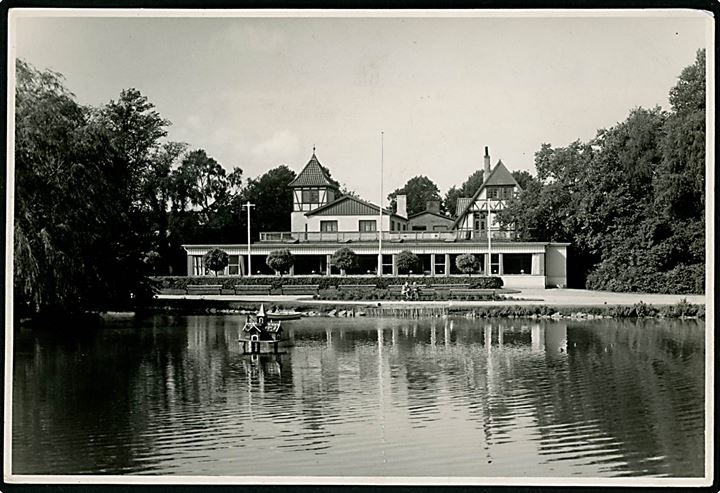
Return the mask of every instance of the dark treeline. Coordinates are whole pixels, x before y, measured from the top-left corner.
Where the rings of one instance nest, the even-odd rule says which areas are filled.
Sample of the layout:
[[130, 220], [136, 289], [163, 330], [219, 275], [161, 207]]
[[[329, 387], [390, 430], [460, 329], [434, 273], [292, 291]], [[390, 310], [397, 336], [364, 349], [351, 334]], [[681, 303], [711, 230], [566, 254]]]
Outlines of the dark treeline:
[[41, 71], [20, 60], [17, 65], [15, 152], [14, 291], [16, 314], [62, 311], [77, 312], [129, 307], [137, 299], [151, 294], [150, 274], [185, 274], [183, 243], [222, 243], [247, 241], [246, 215], [240, 205], [248, 200], [264, 213], [252, 215], [252, 232], [288, 229], [293, 200], [286, 185], [295, 178], [295, 173], [283, 164], [258, 177], [244, 181], [240, 167], [228, 172], [203, 150], [189, 151], [186, 144], [166, 140], [168, 123], [147, 99], [135, 89], [124, 90], [117, 99], [97, 108], [80, 105], [64, 86], [62, 75], [49, 71]]
[[600, 130], [595, 138], [587, 142], [577, 141], [566, 147], [543, 146], [535, 155], [537, 177], [525, 184], [523, 192], [503, 212], [503, 222], [515, 225], [523, 240], [562, 241], [571, 243], [568, 265], [570, 284], [599, 290], [671, 293], [704, 293], [705, 245], [705, 52], [699, 50], [695, 63], [682, 71], [678, 82], [669, 92], [671, 111], [638, 108], [631, 111], [627, 119], [611, 128]]

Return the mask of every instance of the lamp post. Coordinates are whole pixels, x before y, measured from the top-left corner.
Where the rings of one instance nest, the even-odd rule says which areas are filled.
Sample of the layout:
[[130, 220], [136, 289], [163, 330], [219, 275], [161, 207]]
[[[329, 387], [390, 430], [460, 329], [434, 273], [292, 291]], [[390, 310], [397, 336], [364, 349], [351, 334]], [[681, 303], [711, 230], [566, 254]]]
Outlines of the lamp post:
[[491, 266], [492, 266], [491, 251], [491, 232], [490, 227], [491, 229], [490, 208], [490, 201], [489, 197], [486, 198], [487, 206], [487, 231], [488, 253], [487, 271], [486, 274], [488, 276], [492, 275], [492, 271]]
[[380, 179], [380, 192], [379, 209], [378, 242], [379, 247], [378, 254], [378, 276], [382, 277], [383, 273], [382, 246], [382, 225], [383, 211], [382, 207], [383, 199], [383, 181], [384, 147], [384, 132], [381, 131], [381, 156]]
[[249, 200], [241, 206], [247, 209], [247, 245], [248, 267], [248, 276], [252, 276], [251, 251], [251, 236], [250, 238], [251, 230], [250, 220], [251, 214], [251, 208], [255, 206], [255, 204], [251, 204]]

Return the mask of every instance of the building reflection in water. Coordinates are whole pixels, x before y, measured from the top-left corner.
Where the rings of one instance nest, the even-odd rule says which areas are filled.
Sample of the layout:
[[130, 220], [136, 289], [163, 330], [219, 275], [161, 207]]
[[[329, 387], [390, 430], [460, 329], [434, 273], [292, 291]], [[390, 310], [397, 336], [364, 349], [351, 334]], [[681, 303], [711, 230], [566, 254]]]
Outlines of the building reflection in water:
[[434, 319], [338, 319], [302, 320], [291, 323], [297, 344], [284, 355], [241, 355], [237, 342], [238, 317], [186, 317], [173, 321], [153, 317], [149, 326], [61, 344], [36, 333], [20, 334], [15, 364], [13, 449], [24, 473], [92, 472], [98, 463], [104, 472], [156, 471], [197, 472], [199, 456], [214, 474], [275, 474], [269, 465], [283, 463], [287, 474], [346, 474], [349, 463], [358, 474], [519, 476], [518, 464], [528, 465], [528, 473], [545, 475], [578, 474], [697, 474], [702, 462], [703, 432], [704, 352], [702, 331], [680, 325], [599, 321], [571, 324], [561, 321]]

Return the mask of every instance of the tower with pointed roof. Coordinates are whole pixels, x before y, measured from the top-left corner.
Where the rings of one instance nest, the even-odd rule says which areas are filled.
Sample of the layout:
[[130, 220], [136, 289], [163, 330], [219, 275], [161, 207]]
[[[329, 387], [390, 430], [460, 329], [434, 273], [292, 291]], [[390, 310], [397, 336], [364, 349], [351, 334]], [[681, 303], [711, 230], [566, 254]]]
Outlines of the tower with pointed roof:
[[313, 147], [313, 153], [309, 161], [295, 179], [288, 185], [293, 191], [293, 210], [291, 218], [291, 231], [300, 232], [304, 231], [307, 223], [305, 217], [306, 213], [333, 202], [340, 192], [337, 187], [330, 179], [318, 160]]

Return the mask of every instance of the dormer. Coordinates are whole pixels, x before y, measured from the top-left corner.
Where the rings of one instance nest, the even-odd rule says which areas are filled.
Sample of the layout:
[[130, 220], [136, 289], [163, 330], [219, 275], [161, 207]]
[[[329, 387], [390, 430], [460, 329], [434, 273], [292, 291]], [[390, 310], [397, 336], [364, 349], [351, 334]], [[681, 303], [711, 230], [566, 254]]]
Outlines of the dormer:
[[288, 185], [293, 191], [293, 212], [308, 212], [325, 205], [335, 200], [338, 195], [338, 188], [330, 180], [318, 160], [313, 149], [313, 153], [310, 160], [296, 178]]

